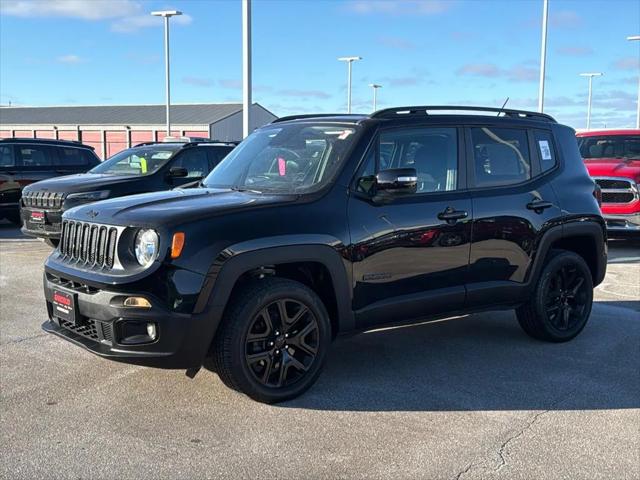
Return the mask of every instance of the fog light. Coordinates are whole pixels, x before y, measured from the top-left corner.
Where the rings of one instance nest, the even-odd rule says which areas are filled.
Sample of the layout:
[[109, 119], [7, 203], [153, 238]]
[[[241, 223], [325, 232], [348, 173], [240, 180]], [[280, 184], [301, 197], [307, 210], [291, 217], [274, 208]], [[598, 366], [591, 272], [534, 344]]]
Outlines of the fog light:
[[148, 308], [152, 308], [150, 303], [146, 298], [142, 297], [128, 297], [124, 300], [123, 305], [126, 307]]
[[157, 334], [156, 329], [156, 325], [153, 323], [147, 323], [146, 327], [147, 333], [147, 334], [151, 340], [155, 340]]

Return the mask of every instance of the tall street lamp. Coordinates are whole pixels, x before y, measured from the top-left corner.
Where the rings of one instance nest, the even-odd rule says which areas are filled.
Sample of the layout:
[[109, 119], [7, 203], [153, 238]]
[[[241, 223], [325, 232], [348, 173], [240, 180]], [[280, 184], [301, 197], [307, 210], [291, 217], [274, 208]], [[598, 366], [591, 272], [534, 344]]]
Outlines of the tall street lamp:
[[590, 130], [591, 118], [592, 93], [592, 83], [593, 77], [601, 76], [604, 74], [600, 72], [596, 72], [592, 73], [581, 73], [578, 75], [589, 78], [588, 98], [587, 117], [587, 130]]
[[540, 69], [539, 86], [538, 111], [542, 113], [544, 106], [545, 71], [546, 63], [547, 26], [548, 20], [548, 0], [543, 0], [543, 7], [542, 31], [541, 50]]
[[337, 60], [347, 62], [348, 66], [348, 74], [347, 95], [347, 113], [351, 113], [352, 95], [352, 63], [362, 59], [362, 57], [356, 56], [352, 56], [350, 57], [341, 57]]
[[[640, 76], [639, 74], [638, 91], [637, 107], [636, 122], [636, 128], [640, 130]], [[632, 36], [628, 36], [627, 39], [629, 41], [640, 41], [640, 35], [636, 35]]]
[[243, 78], [242, 82], [243, 96], [243, 138], [246, 138], [251, 132], [252, 83], [252, 41], [251, 37], [252, 33], [251, 21], [252, 17], [251, 10], [251, 0], [242, 0], [242, 60]]
[[151, 15], [165, 18], [164, 19], [164, 37], [165, 59], [166, 94], [166, 135], [171, 136], [170, 123], [170, 77], [169, 32], [169, 18], [173, 16], [182, 15], [182, 12], [175, 10], [167, 10], [165, 11], [157, 11], [151, 12]]
[[368, 85], [373, 89], [373, 111], [374, 113], [377, 109], [377, 90], [383, 86], [379, 84], [378, 84], [373, 83]]

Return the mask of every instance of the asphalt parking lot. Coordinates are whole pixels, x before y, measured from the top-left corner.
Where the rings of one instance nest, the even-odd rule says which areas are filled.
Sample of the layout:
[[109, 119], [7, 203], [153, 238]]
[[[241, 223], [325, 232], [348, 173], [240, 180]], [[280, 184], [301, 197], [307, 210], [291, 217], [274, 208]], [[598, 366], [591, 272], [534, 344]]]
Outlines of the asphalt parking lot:
[[216, 375], [204, 369], [192, 380], [179, 371], [156, 370], [105, 361], [40, 330], [46, 315], [41, 286], [42, 264], [50, 249], [43, 243], [22, 237], [16, 228], [0, 222], [0, 477], [5, 478], [308, 478], [581, 479], [640, 479], [640, 241], [611, 241], [608, 276], [597, 290], [593, 315], [583, 334], [569, 344], [553, 345], [533, 341], [522, 333], [512, 312], [485, 313], [414, 326], [367, 333], [336, 341], [322, 378], [304, 397], [278, 406], [261, 405], [225, 388]]

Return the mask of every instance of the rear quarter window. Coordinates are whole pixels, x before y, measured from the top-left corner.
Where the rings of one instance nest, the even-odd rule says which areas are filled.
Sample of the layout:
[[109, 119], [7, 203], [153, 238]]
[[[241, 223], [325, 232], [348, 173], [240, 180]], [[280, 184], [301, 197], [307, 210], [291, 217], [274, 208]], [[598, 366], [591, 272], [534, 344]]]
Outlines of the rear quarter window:
[[540, 160], [541, 171], [543, 173], [552, 169], [558, 164], [557, 155], [552, 133], [544, 130], [535, 130], [534, 133], [535, 147]]

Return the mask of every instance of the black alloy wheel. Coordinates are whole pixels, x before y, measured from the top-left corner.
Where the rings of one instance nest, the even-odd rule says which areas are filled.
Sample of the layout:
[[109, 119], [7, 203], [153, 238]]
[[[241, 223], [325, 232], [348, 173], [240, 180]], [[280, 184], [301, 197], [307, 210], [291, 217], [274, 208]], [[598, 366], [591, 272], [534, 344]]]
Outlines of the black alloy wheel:
[[254, 378], [264, 386], [277, 388], [290, 386], [303, 377], [315, 360], [319, 346], [319, 328], [317, 319], [308, 307], [299, 301], [291, 298], [285, 298], [269, 304], [256, 315], [251, 323], [246, 339], [245, 352], [245, 361]]
[[548, 257], [529, 300], [516, 310], [517, 318], [520, 325], [529, 336], [541, 340], [553, 342], [564, 342], [570, 340], [580, 333], [587, 323], [591, 312], [593, 300], [593, 284], [591, 272], [584, 259], [574, 252], [561, 250], [553, 250]]
[[564, 265], [555, 272], [550, 278], [546, 292], [545, 307], [549, 322], [558, 330], [565, 331], [573, 329], [584, 317], [584, 313], [589, 307], [586, 289], [587, 284], [584, 273], [580, 271], [573, 265]]

